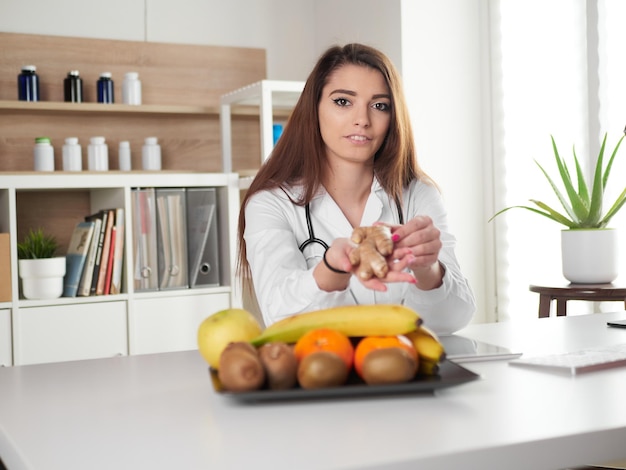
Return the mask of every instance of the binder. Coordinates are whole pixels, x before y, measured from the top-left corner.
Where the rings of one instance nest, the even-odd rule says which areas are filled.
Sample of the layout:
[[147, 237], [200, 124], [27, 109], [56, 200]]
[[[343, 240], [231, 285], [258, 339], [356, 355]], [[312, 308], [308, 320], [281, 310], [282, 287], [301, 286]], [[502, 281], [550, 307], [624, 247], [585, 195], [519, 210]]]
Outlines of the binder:
[[187, 188], [187, 234], [188, 246], [189, 284], [190, 288], [199, 287], [220, 286], [219, 244], [218, 235], [218, 217], [217, 196], [215, 188]]
[[152, 291], [158, 289], [157, 242], [156, 194], [154, 188], [133, 188], [131, 192], [132, 204], [132, 229], [134, 253], [133, 260], [134, 265], [133, 274], [134, 291]]
[[159, 286], [162, 290], [188, 287], [188, 259], [186, 229], [186, 188], [156, 188], [157, 214], [157, 241], [158, 253], [157, 257]]

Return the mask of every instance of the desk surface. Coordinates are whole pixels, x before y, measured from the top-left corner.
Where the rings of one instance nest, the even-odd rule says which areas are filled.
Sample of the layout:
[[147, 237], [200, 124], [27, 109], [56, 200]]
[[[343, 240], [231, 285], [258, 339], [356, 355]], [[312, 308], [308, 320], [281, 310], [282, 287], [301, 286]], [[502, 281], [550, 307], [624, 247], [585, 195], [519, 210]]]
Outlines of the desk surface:
[[[626, 367], [570, 377], [512, 367], [505, 361], [475, 362], [464, 366], [480, 374], [482, 379], [427, 395], [310, 402], [243, 405], [214, 393], [207, 374], [207, 366], [196, 351], [5, 368], [0, 368], [0, 455], [10, 470], [35, 469], [217, 469], [270, 468], [274, 470], [341, 469], [502, 469], [553, 469], [626, 457]], [[626, 318], [626, 312], [530, 320], [517, 323], [471, 325], [459, 334], [530, 353], [551, 353], [626, 342], [626, 329], [607, 328], [607, 319]]]

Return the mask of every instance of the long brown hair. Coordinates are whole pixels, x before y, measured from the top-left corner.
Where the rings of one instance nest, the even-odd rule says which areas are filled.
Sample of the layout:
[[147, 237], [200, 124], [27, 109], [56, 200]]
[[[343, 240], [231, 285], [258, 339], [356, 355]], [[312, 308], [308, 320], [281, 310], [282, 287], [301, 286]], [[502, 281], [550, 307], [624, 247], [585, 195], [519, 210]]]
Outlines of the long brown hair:
[[416, 179], [430, 180], [417, 163], [413, 134], [399, 74], [390, 60], [381, 52], [369, 46], [354, 43], [343, 46], [333, 46], [322, 54], [306, 81], [303, 91], [286, 124], [283, 132], [270, 156], [261, 167], [243, 199], [238, 220], [238, 238], [239, 248], [237, 270], [245, 281], [250, 275], [245, 241], [243, 237], [245, 229], [245, 208], [248, 201], [255, 193], [297, 183], [303, 186], [302, 197], [292, 202], [301, 205], [309, 203], [321, 185], [326, 160], [325, 147], [320, 133], [318, 107], [322, 93], [330, 74], [340, 67], [350, 64], [372, 68], [381, 72], [389, 89], [391, 97], [391, 117], [387, 136], [374, 157], [374, 173], [383, 188], [391, 198], [401, 204], [403, 189]]

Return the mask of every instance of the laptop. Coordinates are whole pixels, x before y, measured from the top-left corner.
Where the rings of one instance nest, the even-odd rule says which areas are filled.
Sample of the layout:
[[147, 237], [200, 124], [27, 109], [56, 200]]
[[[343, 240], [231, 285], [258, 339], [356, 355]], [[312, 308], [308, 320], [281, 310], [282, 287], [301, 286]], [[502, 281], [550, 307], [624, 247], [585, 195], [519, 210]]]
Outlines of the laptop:
[[608, 326], [620, 328], [626, 328], [626, 319], [622, 320], [620, 320], [608, 321], [607, 324]]
[[505, 360], [514, 359], [520, 357], [522, 353], [508, 349], [508, 348], [488, 343], [472, 339], [459, 335], [447, 335], [438, 337], [444, 346], [446, 353], [446, 358], [457, 363], [472, 362], [494, 360]]

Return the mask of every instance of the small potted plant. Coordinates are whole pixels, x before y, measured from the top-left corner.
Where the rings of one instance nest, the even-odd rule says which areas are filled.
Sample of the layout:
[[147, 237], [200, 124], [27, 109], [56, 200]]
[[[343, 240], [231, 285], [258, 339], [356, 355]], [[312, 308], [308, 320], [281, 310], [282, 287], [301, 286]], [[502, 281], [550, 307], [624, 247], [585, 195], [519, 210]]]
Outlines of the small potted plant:
[[65, 256], [56, 256], [59, 246], [57, 241], [53, 236], [45, 234], [40, 227], [36, 231], [31, 229], [22, 241], [17, 243], [19, 275], [22, 281], [22, 292], [25, 298], [42, 300], [59, 298], [63, 291], [63, 282], [66, 269]]
[[[551, 186], [564, 210], [560, 212], [542, 201], [530, 200], [536, 207], [528, 206], [511, 206], [497, 212], [490, 220], [513, 208], [522, 208], [544, 216], [566, 227], [561, 233], [562, 266], [564, 277], [574, 283], [609, 283], [616, 279], [618, 274], [617, 261], [617, 230], [607, 227], [610, 221], [626, 203], [626, 186], [607, 211], [603, 213], [604, 203], [604, 193], [614, 160], [624, 136], [619, 139], [605, 167], [603, 162], [607, 136], [605, 133], [594, 171], [592, 185], [588, 185], [574, 148], [573, 153], [575, 173], [571, 173], [565, 161], [559, 154], [554, 138], [551, 137], [554, 155], [565, 195], [559, 188], [553, 179], [539, 162], [535, 161]], [[573, 174], [576, 179], [574, 184]]]

